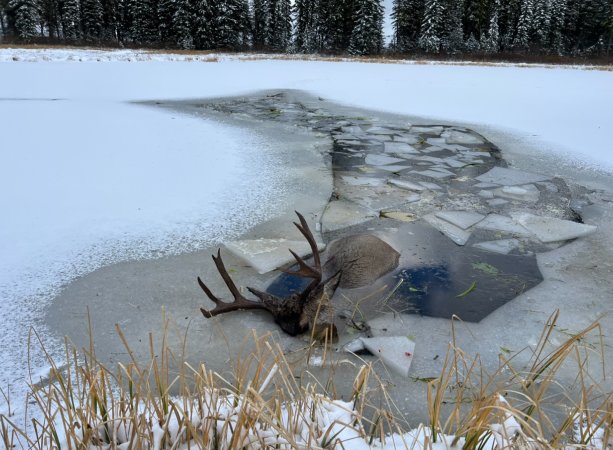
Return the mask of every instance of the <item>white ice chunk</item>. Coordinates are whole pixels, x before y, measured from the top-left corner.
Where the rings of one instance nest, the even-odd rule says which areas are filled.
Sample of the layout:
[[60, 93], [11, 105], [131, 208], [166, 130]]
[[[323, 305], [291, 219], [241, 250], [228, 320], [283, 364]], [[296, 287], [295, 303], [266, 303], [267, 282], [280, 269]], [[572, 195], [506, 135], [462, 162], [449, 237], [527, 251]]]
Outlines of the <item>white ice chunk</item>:
[[447, 221], [448, 222], [465, 230], [469, 228], [485, 218], [485, 215], [474, 212], [466, 211], [440, 211], [435, 214], [437, 217]]
[[474, 247], [495, 253], [504, 254], [508, 254], [513, 250], [519, 247], [520, 243], [519, 239], [505, 239], [501, 240], [491, 241], [477, 243], [472, 246]]
[[540, 192], [537, 187], [532, 184], [527, 185], [519, 186], [505, 186], [501, 188], [494, 190], [494, 194], [499, 197], [522, 201], [533, 202], [537, 202], [540, 196]]
[[406, 166], [394, 165], [384, 165], [382, 166], [377, 166], [377, 169], [384, 170], [390, 172], [396, 172], [410, 168]]
[[413, 195], [409, 195], [406, 200], [407, 200], [408, 203], [413, 203], [419, 201], [421, 198], [421, 196], [417, 194], [411, 194]]
[[384, 155], [376, 154], [368, 154], [365, 160], [366, 164], [374, 165], [379, 166], [393, 164], [405, 161], [405, 160]]
[[475, 135], [458, 131], [452, 131], [446, 134], [446, 142], [449, 144], [480, 144], [485, 143], [483, 139]]
[[441, 126], [415, 126], [411, 127], [410, 131], [414, 133], [420, 133], [431, 134], [440, 135], [443, 131], [443, 127]]
[[415, 342], [407, 337], [400, 336], [394, 337], [383, 337], [361, 338], [364, 345], [369, 352], [381, 359], [386, 366], [402, 376], [408, 377], [409, 372], [415, 349]]
[[425, 170], [423, 171], [411, 171], [411, 173], [415, 173], [424, 176], [437, 179], [441, 179], [445, 178], [456, 175], [452, 173], [448, 174], [433, 170]]
[[499, 184], [482, 182], [481, 183], [475, 184], [474, 187], [479, 188], [488, 188], [497, 187], [501, 186]]
[[[295, 260], [289, 251], [291, 249], [303, 258], [311, 253], [310, 245], [304, 241], [297, 241], [282, 239], [262, 239], [253, 240], [241, 240], [229, 242], [225, 244], [226, 248], [233, 254], [242, 259], [250, 266], [254, 268], [258, 273], [263, 274], [271, 271], [290, 263]], [[318, 243], [318, 248], [323, 249], [326, 245]]]
[[568, 240], [573, 239], [591, 234], [597, 230], [596, 226], [582, 224], [567, 220], [549, 217], [535, 215], [527, 213], [519, 213], [513, 215], [517, 222], [533, 233], [544, 243]]
[[488, 204], [491, 206], [500, 206], [504, 205], [508, 203], [508, 201], [503, 199], [497, 198], [499, 199], [496, 199], [488, 200]]
[[461, 168], [465, 166], [467, 164], [466, 163], [453, 158], [449, 158], [451, 157], [443, 159], [443, 160], [446, 164], [453, 168]]
[[399, 137], [394, 137], [394, 142], [399, 142], [409, 144], [416, 144], [420, 142], [420, 138], [419, 136], [411, 135], [403, 135]]
[[498, 214], [489, 214], [487, 217], [477, 224], [477, 228], [494, 231], [507, 233], [519, 236], [530, 236], [530, 232], [521, 225], [509, 217]]
[[372, 127], [365, 131], [370, 134], [381, 135], [386, 135], [397, 134], [398, 132], [399, 131], [387, 129], [389, 128], [378, 127], [374, 126], [376, 127]]
[[399, 142], [393, 142], [385, 141], [384, 144], [384, 151], [387, 153], [401, 153], [416, 154], [420, 152], [407, 143]]
[[324, 212], [322, 220], [322, 224], [323, 232], [328, 232], [351, 226], [357, 225], [371, 219], [377, 215], [372, 211], [353, 202], [342, 200], [329, 202]]
[[449, 170], [443, 166], [435, 165], [437, 166], [431, 166], [431, 170], [432, 170], [451, 176], [455, 176], [455, 173]]
[[408, 181], [399, 179], [389, 179], [388, 182], [390, 184], [400, 188], [415, 191], [422, 191], [426, 189], [427, 188], [419, 184]]
[[452, 240], [455, 244], [462, 246], [466, 244], [472, 233], [466, 231], [461, 228], [454, 225], [444, 220], [437, 217], [433, 214], [429, 214], [423, 217], [429, 224], [440, 231]]
[[361, 338], [357, 338], [345, 344], [342, 348], [343, 351], [353, 353], [358, 352], [365, 349], [364, 343]]
[[358, 126], [349, 126], [345, 127], [342, 127], [341, 130], [346, 133], [358, 135], [364, 134], [364, 131]]
[[418, 183], [427, 189], [432, 190], [440, 190], [442, 189], [438, 184], [430, 182], [420, 182]]
[[544, 181], [549, 179], [549, 177], [519, 170], [499, 167], [494, 167], [494, 168], [478, 177], [475, 179], [482, 182], [493, 183], [510, 186], [517, 185], [523, 185], [540, 181]]
[[494, 198], [494, 192], [489, 190], [482, 190], [478, 192], [478, 194], [479, 196], [486, 199], [490, 199]]
[[445, 139], [443, 138], [428, 138], [426, 142], [430, 145], [433, 146], [437, 146], [439, 147], [447, 144]]

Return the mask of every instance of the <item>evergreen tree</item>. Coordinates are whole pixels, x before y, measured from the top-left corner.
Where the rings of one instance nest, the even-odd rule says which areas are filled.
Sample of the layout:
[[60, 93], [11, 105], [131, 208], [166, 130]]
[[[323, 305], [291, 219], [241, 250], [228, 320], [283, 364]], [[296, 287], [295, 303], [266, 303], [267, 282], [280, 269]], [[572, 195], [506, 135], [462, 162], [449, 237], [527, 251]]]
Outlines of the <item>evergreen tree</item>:
[[70, 41], [81, 39], [80, 24], [80, 17], [79, 0], [65, 0], [62, 5], [61, 12], [60, 10], [62, 32], [64, 39]]
[[174, 31], [174, 16], [176, 12], [176, 0], [159, 0], [157, 7], [157, 11], [159, 28], [159, 35], [161, 43], [167, 43], [176, 42], [176, 35]]
[[270, 9], [268, 0], [253, 0], [253, 23], [252, 27], [253, 33], [253, 47], [256, 49], [263, 49], [267, 44], [266, 40], [269, 33], [268, 30], [269, 17]]
[[502, 2], [498, 12], [500, 16], [499, 21], [501, 40], [500, 44], [503, 51], [505, 50], [512, 49], [521, 13], [521, 0], [507, 0]]
[[447, 0], [444, 5], [445, 10], [444, 17], [443, 29], [442, 48], [448, 52], [453, 53], [463, 50], [464, 45], [463, 20], [462, 22], [463, 13], [462, 2], [455, 0]]
[[[188, 17], [181, 19], [183, 23], [182, 27], [185, 31], [181, 31], [181, 41], [179, 45], [183, 48], [191, 48], [190, 45], [194, 46], [198, 49], [211, 49], [215, 47], [215, 40], [213, 23], [214, 19], [211, 5], [209, 0], [196, 0], [192, 12], [188, 0], [181, 0], [184, 5], [180, 8], [183, 14], [187, 14]], [[193, 29], [193, 33], [188, 30]]]
[[132, 18], [132, 26], [131, 35], [133, 40], [138, 43], [145, 44], [153, 44], [159, 42], [158, 24], [157, 17], [157, 4], [156, 0], [131, 0], [129, 4]]
[[81, 0], [81, 22], [84, 38], [89, 41], [98, 41], [102, 38], [103, 20], [103, 8], [100, 0]]
[[248, 8], [246, 0], [217, 0], [211, 3], [213, 16], [212, 27], [215, 40], [215, 46], [219, 48], [230, 49], [238, 49], [243, 46], [248, 41], [249, 23]]
[[318, 0], [295, 0], [294, 6], [296, 34], [295, 35], [294, 46], [297, 52], [313, 52], [319, 50], [318, 42], [320, 41], [319, 36]]
[[544, 47], [548, 44], [551, 28], [551, 0], [535, 0], [533, 6], [533, 11], [532, 28], [534, 31], [534, 36], [533, 41], [543, 47]]
[[514, 47], [522, 49], [528, 49], [530, 44], [530, 36], [532, 31], [533, 9], [533, 0], [522, 0], [521, 9], [521, 13], [517, 27], [517, 31], [513, 43]]
[[[492, 14], [492, 9], [491, 0], [465, 0], [464, 11], [464, 31], [466, 35], [473, 34], [476, 40], [481, 39], [482, 35], [488, 31], [490, 23], [490, 19]], [[458, 4], [462, 2], [454, 2]]]
[[424, 0], [394, 0], [392, 12], [391, 16], [394, 28], [394, 44], [397, 50], [402, 51], [407, 51], [417, 49], [424, 10]]
[[269, 8], [265, 42], [268, 47], [277, 51], [285, 51], [290, 46], [292, 30], [291, 13], [291, 5], [290, 0], [268, 0]]
[[350, 40], [349, 53], [359, 55], [375, 54], [380, 53], [383, 47], [383, 29], [382, 31], [384, 11], [380, 0], [359, 0], [356, 12], [356, 23]]
[[37, 29], [37, 25], [39, 22], [39, 15], [38, 4], [36, 0], [11, 0], [9, 7], [14, 10], [15, 16], [15, 30], [18, 37], [27, 42], [38, 35]]
[[424, 13], [419, 41], [419, 47], [424, 51], [430, 53], [436, 53], [440, 52], [443, 38], [443, 29], [444, 9], [441, 0], [426, 0]]
[[481, 41], [481, 48], [484, 52], [491, 53], [495, 53], [499, 51], [500, 47], [499, 17], [500, 5], [498, 0], [496, 0], [493, 6], [493, 10], [488, 31], [487, 34], [483, 34]]
[[120, 39], [120, 30], [121, 8], [121, 0], [102, 0], [103, 10], [103, 24], [102, 39], [107, 42], [118, 42]]
[[548, 45], [549, 51], [559, 55], [563, 54], [564, 49], [563, 32], [566, 14], [567, 0], [552, 0], [551, 5], [550, 24], [549, 28]]
[[46, 30], [49, 38], [56, 39], [60, 39], [60, 17], [59, 4], [58, 0], [39, 0], [40, 19]]
[[[192, 31], [192, 20], [196, 22], [195, 28], [197, 33], [202, 33], [199, 22], [206, 22], [207, 18], [203, 15], [201, 15], [200, 2], [197, 2], [195, 14], [192, 11], [191, 5], [189, 0], [175, 0], [175, 9], [172, 21], [172, 34], [175, 37], [178, 47], [184, 49], [191, 49], [195, 47], [194, 38]], [[211, 45], [207, 37], [205, 43], [198, 41], [198, 48], [210, 48]]]

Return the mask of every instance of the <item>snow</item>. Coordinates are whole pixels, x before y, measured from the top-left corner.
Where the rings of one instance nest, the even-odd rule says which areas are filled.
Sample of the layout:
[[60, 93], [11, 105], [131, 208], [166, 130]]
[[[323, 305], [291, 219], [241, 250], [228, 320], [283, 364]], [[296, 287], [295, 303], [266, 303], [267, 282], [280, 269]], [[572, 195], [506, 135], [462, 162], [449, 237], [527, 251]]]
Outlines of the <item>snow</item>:
[[[544, 149], [571, 155], [586, 163], [611, 171], [613, 158], [609, 128], [613, 72], [570, 67], [561, 68], [460, 65], [432, 63], [372, 64], [349, 62], [273, 60], [256, 55], [188, 54], [175, 55], [128, 50], [106, 51], [63, 49], [40, 50], [0, 49], [0, 121], [3, 129], [0, 156], [0, 207], [3, 213], [0, 229], [0, 340], [12, 344], [1, 349], [0, 385], [14, 384], [25, 378], [27, 329], [34, 324], [41, 331], [40, 320], [50, 297], [71, 279], [117, 261], [188, 251], [233, 237], [274, 213], [274, 201], [283, 190], [268, 143], [255, 133], [214, 122], [131, 103], [143, 100], [216, 97], [242, 94], [263, 89], [304, 89], [331, 101], [387, 112], [423, 117], [423, 122], [452, 121], [481, 124], [506, 130]], [[337, 227], [349, 225], [343, 209], [356, 207], [337, 202], [326, 214]], [[40, 356], [32, 362], [34, 370], [45, 365]], [[436, 183], [420, 183], [429, 189], [437, 189]], [[435, 144], [446, 149], [445, 137]]]

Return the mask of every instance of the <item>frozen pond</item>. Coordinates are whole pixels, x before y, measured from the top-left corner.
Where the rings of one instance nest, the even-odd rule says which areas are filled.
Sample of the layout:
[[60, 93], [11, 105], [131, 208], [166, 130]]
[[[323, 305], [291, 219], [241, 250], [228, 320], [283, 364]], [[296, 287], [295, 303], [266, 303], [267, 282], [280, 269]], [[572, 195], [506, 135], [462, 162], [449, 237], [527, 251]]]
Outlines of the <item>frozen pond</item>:
[[[517, 352], [536, 343], [545, 320], [557, 308], [562, 309], [562, 326], [575, 331], [608, 309], [611, 290], [605, 275], [611, 273], [610, 236], [601, 225], [611, 219], [608, 193], [585, 189], [535, 166], [533, 171], [508, 168], [500, 149], [470, 129], [453, 125], [408, 124], [406, 118], [339, 106], [296, 91], [275, 91], [239, 97], [201, 101], [157, 101], [151, 105], [266, 133], [284, 149], [294, 182], [292, 200], [275, 220], [260, 224], [236, 240], [226, 243], [228, 248], [246, 248], [257, 240], [260, 244], [299, 241], [302, 237], [292, 228], [293, 208], [303, 211], [313, 229], [320, 229], [325, 242], [353, 233], [375, 234], [401, 253], [398, 269], [366, 290], [343, 289], [342, 294], [351, 304], [376, 291], [389, 302], [359, 309], [373, 336], [412, 336], [416, 346], [410, 377], [400, 377], [382, 367], [373, 356], [363, 355], [393, 384], [389, 393], [397, 397], [400, 409], [418, 422], [425, 420], [423, 379], [437, 375], [450, 339], [450, 315], [458, 314], [467, 321], [455, 331], [458, 345], [481, 356], [487, 368], [496, 368], [501, 350]], [[194, 280], [198, 274], [222, 297], [228, 296], [208, 256], [217, 250], [213, 247], [202, 251], [150, 261], [124, 263], [103, 268], [69, 285], [47, 311], [46, 321], [52, 330], [70, 335], [80, 346], [87, 342], [85, 305], [93, 318], [98, 354], [115, 363], [128, 356], [112, 330], [118, 319], [137, 355], [145, 358], [149, 351], [143, 328], [160, 329], [162, 306], [173, 319], [171, 345], [181, 348], [186, 344], [185, 358], [193, 362], [205, 361], [208, 368], [226, 372], [253, 328], [260, 333], [273, 332], [288, 354], [297, 355], [306, 341], [283, 335], [266, 313], [234, 312], [213, 320], [204, 320], [198, 308], [210, 306]], [[250, 267], [249, 256], [224, 249], [224, 261], [239, 285], [286, 290], [288, 285], [274, 271], [262, 274]], [[360, 362], [344, 352], [333, 355], [346, 370], [337, 380], [339, 396], [351, 391], [349, 372]], [[363, 331], [349, 327], [339, 346]], [[311, 373], [323, 379], [328, 376], [325, 368], [310, 367]], [[573, 379], [560, 381], [571, 386]], [[255, 267], [263, 261], [250, 261]]]

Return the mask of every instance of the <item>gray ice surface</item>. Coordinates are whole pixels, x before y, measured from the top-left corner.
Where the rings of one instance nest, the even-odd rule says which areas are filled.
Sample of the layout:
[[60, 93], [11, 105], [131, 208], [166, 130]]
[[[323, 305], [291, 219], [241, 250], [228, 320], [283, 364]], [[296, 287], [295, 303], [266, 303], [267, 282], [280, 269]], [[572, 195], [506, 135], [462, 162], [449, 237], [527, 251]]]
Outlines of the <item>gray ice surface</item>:
[[414, 148], [410, 144], [401, 142], [387, 142], [387, 140], [384, 144], [384, 150], [386, 153], [409, 154], [418, 154], [419, 152]]
[[428, 189], [425, 187], [420, 184], [415, 183], [410, 181], [397, 178], [392, 178], [388, 180], [389, 184], [396, 186], [403, 189], [415, 191], [422, 191]]
[[440, 231], [452, 240], [455, 244], [462, 246], [466, 244], [470, 237], [472, 233], [466, 231], [459, 227], [452, 224], [445, 220], [441, 219], [437, 217], [433, 214], [430, 214], [423, 217], [429, 224]]
[[408, 377], [415, 350], [415, 342], [405, 336], [381, 336], [383, 337], [362, 338], [361, 340], [367, 350], [380, 359], [381, 359], [385, 366], [393, 370], [401, 376]]
[[456, 131], [452, 131], [443, 135], [446, 139], [446, 143], [451, 144], [481, 144], [485, 141], [481, 138], [472, 134]]
[[513, 250], [519, 247], [520, 243], [519, 239], [501, 239], [503, 240], [490, 241], [475, 243], [473, 246], [484, 250], [496, 253], [503, 254], [508, 254]]
[[496, 196], [500, 197], [514, 200], [530, 202], [534, 203], [538, 201], [540, 196], [540, 192], [536, 186], [532, 184], [517, 186], [504, 186], [493, 191]]
[[462, 229], [466, 230], [480, 221], [485, 218], [485, 215], [470, 211], [441, 211], [434, 214], [438, 217]]
[[573, 239], [589, 235], [593, 233], [597, 230], [597, 226], [581, 224], [576, 222], [549, 217], [542, 216], [538, 216], [528, 213], [518, 213], [511, 215], [515, 220], [528, 230], [536, 235], [538, 239], [545, 243], [555, 242]]
[[519, 170], [500, 167], [495, 167], [481, 176], [476, 177], [476, 180], [488, 183], [495, 183], [501, 185], [507, 185], [511, 186], [518, 185], [523, 185], [536, 182], [548, 180], [551, 177], [546, 176]]
[[396, 158], [385, 155], [377, 154], [368, 154], [365, 159], [365, 163], [371, 165], [380, 166], [394, 164], [405, 161], [404, 159]]
[[530, 236], [532, 233], [511, 218], [500, 214], [489, 214], [488, 216], [476, 225], [477, 228], [506, 233], [519, 236]]

